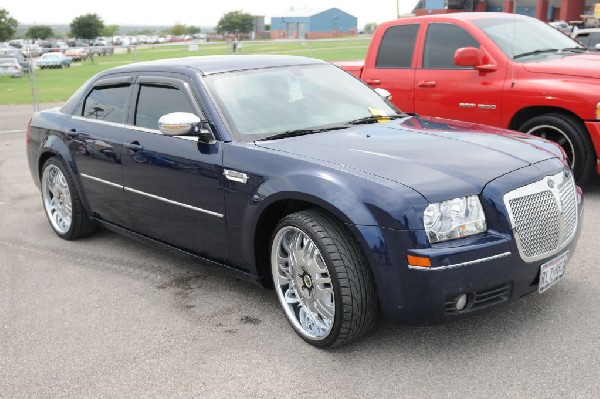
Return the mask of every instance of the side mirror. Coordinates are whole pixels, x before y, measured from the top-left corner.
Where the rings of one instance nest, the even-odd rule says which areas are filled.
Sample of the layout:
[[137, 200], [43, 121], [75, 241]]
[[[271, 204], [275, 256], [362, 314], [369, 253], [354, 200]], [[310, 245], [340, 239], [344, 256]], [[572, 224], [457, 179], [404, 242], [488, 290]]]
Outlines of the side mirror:
[[479, 49], [472, 47], [464, 47], [456, 50], [454, 57], [454, 62], [456, 66], [472, 67], [483, 72], [492, 72], [497, 70], [497, 66], [491, 58], [483, 49]]
[[454, 57], [454, 61], [455, 65], [459, 66], [470, 67], [476, 67], [483, 64], [482, 55], [479, 49], [472, 47], [464, 47], [456, 50]]
[[160, 132], [165, 135], [170, 136], [175, 136], [193, 133], [198, 133], [201, 120], [197, 115], [190, 113], [177, 112], [164, 115], [159, 119], [158, 124]]
[[392, 95], [391, 94], [388, 90], [381, 88], [375, 88], [374, 90], [379, 96], [388, 101], [392, 99]]
[[598, 43], [594, 46], [595, 48], [595, 49], [600, 51], [600, 43]]

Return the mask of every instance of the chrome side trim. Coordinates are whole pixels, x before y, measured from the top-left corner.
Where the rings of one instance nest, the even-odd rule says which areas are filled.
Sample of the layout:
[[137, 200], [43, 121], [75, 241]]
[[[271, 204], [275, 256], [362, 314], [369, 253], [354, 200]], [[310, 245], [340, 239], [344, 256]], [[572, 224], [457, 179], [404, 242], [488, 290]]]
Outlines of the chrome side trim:
[[128, 187], [123, 187], [126, 191], [130, 192], [150, 198], [185, 208], [203, 213], [222, 218], [225, 216], [219, 213], [207, 210], [189, 205], [151, 194], [141, 191], [133, 189]]
[[434, 267], [430, 268], [408, 265], [409, 269], [415, 270], [428, 271], [440, 271], [457, 268], [486, 262], [503, 258], [511, 255], [512, 253], [509, 251], [500, 254], [484, 258], [477, 259], [470, 261], [449, 265], [438, 267]]
[[74, 115], [70, 118], [74, 119], [93, 123], [106, 125], [116, 127], [122, 128], [125, 127], [125, 123], [118, 123], [101, 120], [92, 118], [87, 118], [82, 116]]
[[222, 218], [225, 216], [219, 213], [207, 210], [189, 205], [151, 194], [131, 188], [127, 187], [108, 181], [82, 173], [81, 176], [87, 179], [121, 189], [140, 195], [157, 200], [171, 204], [207, 214], [210, 215]]
[[227, 180], [238, 182], [245, 184], [247, 183], [248, 178], [247, 174], [240, 172], [232, 170], [225, 169], [223, 173]]
[[85, 174], [81, 173], [80, 175], [85, 178], [90, 180], [108, 185], [115, 188], [124, 189], [124, 186], [105, 180], [95, 177]]

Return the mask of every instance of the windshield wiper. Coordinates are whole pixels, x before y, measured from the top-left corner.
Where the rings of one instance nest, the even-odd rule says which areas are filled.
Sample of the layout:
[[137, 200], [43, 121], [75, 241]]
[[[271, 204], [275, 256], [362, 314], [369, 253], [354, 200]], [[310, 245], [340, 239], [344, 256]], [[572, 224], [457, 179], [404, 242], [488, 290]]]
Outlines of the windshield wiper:
[[352, 125], [365, 124], [374, 123], [378, 122], [382, 120], [390, 120], [408, 117], [410, 115], [406, 114], [397, 114], [393, 115], [373, 115], [358, 119], [350, 121], [347, 123]]
[[349, 126], [335, 126], [331, 127], [320, 128], [310, 129], [300, 129], [287, 131], [268, 136], [255, 141], [260, 141], [275, 140], [285, 138], [300, 136], [311, 134], [319, 133], [334, 130], [347, 129]]
[[564, 48], [559, 51], [562, 52], [568, 52], [568, 51], [580, 53], [585, 52], [591, 51], [587, 48], [583, 47], [572, 47], [570, 48]]
[[555, 53], [561, 50], [559, 49], [553, 48], [550, 48], [546, 49], [540, 49], [515, 55], [514, 54], [513, 59], [516, 59], [524, 57], [529, 56], [547, 53]]

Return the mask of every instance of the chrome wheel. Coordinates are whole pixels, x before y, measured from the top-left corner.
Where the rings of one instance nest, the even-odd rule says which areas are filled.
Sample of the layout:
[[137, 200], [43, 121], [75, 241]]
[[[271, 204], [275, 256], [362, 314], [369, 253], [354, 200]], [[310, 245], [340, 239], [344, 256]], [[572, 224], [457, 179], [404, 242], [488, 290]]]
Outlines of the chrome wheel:
[[42, 194], [44, 206], [49, 220], [53, 228], [60, 234], [66, 234], [70, 229], [72, 221], [72, 199], [67, 180], [63, 172], [55, 164], [50, 164], [44, 169], [42, 177]]
[[565, 152], [569, 165], [573, 169], [575, 166], [575, 148], [572, 141], [566, 133], [558, 127], [553, 125], [538, 125], [527, 131], [527, 133], [552, 141], [561, 146]]
[[335, 299], [331, 276], [324, 259], [314, 241], [301, 229], [291, 226], [284, 226], [278, 231], [273, 240], [271, 254], [272, 273], [277, 294], [288, 319], [296, 330], [305, 338], [311, 340], [323, 340], [330, 334], [335, 318]]

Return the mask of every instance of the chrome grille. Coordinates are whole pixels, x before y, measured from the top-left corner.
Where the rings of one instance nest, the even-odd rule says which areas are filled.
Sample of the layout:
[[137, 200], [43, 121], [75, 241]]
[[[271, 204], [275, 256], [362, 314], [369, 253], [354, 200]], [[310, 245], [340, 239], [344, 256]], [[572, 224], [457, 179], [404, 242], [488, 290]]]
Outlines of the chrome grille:
[[577, 198], [575, 184], [571, 173], [566, 171], [545, 178], [529, 185], [519, 188], [508, 193], [504, 197], [504, 201], [509, 213], [511, 225], [520, 254], [523, 259], [530, 262], [546, 257], [558, 252], [565, 247], [575, 234], [577, 227]]

